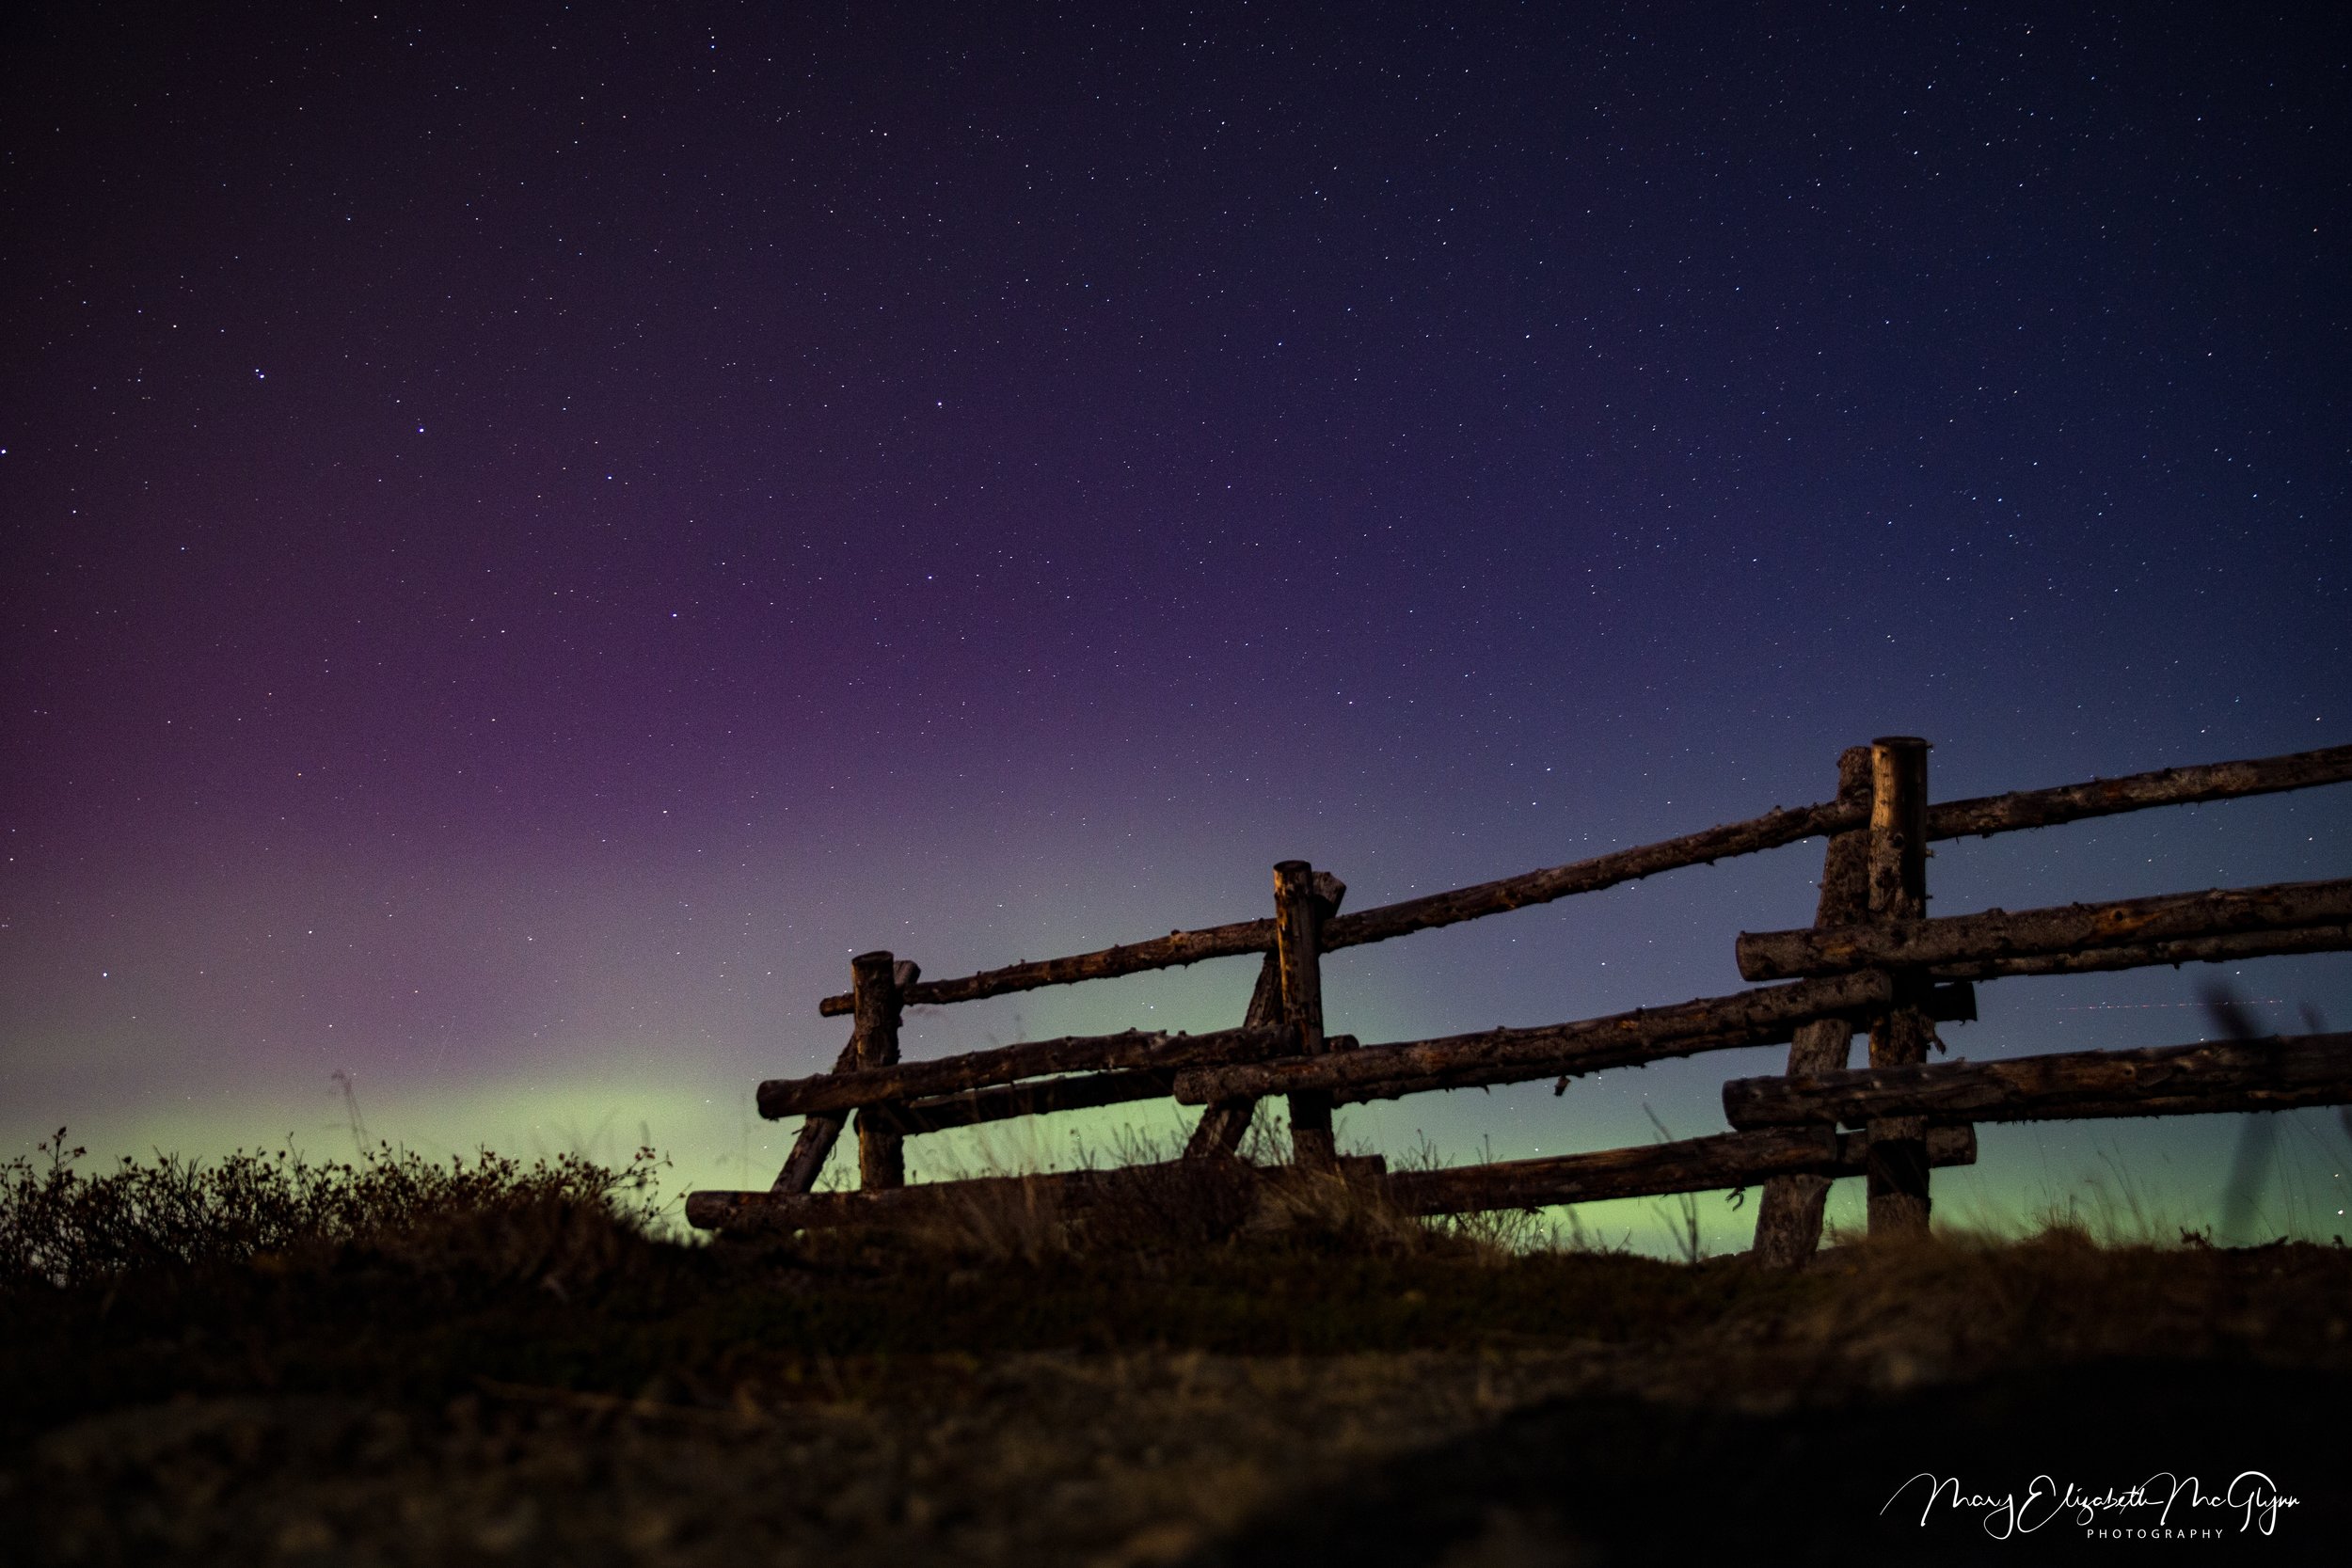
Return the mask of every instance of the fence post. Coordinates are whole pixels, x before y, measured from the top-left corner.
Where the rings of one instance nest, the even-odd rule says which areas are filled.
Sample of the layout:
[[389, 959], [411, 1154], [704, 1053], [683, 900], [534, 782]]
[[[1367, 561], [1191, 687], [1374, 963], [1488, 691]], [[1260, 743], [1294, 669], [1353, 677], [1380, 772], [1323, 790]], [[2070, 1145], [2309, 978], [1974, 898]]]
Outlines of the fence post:
[[[1320, 918], [1311, 866], [1305, 861], [1284, 861], [1275, 866], [1276, 957], [1282, 1022], [1299, 1031], [1298, 1050], [1301, 1055], [1320, 1055], [1326, 1051], [1319, 974]], [[1332, 1131], [1332, 1102], [1328, 1090], [1295, 1091], [1289, 1098], [1294, 1164], [1306, 1169], [1336, 1169], [1337, 1158]]]
[[[1184, 1157], [1190, 1159], [1230, 1157], [1237, 1152], [1254, 1116], [1258, 1101], [1252, 1096], [1214, 1102], [1205, 1108], [1187, 1143]], [[1244, 1019], [1244, 1027], [1268, 1027], [1283, 1021], [1279, 951], [1265, 955]], [[1318, 927], [1337, 913], [1345, 895], [1347, 886], [1327, 871], [1311, 875], [1311, 898]]]
[[[1772, 1178], [1764, 1183], [1751, 1256], [1760, 1265], [1780, 1270], [1798, 1267], [1817, 1251], [1831, 1177], [1800, 1173]], [[1868, 914], [1867, 831], [1859, 829], [1832, 835], [1825, 852], [1815, 922], [1817, 927], [1860, 923]], [[1791, 1075], [1845, 1069], [1849, 1064], [1853, 1024], [1847, 1020], [1826, 1019], [1800, 1025], [1793, 1037], [1786, 1069]], [[1837, 759], [1837, 801], [1867, 808], [1872, 794], [1872, 749], [1858, 746], [1846, 749]]]
[[[1879, 923], [1924, 920], [1927, 903], [1925, 864], [1929, 742], [1914, 736], [1889, 736], [1875, 740], [1871, 753], [1872, 800], [1867, 839], [1868, 915]], [[1871, 1236], [1926, 1235], [1931, 1209], [1924, 1120], [1916, 1117], [1870, 1120], [1867, 1176], [1868, 1227]], [[1933, 1028], [1924, 1006], [1926, 981], [1898, 970], [1895, 1006], [1873, 1025], [1868, 1062], [1873, 1069], [1924, 1063]]]
[[[851, 959], [853, 998], [853, 1046], [857, 1054], [856, 1067], [866, 1071], [897, 1064], [902, 998], [893, 954], [885, 950], [860, 955]], [[861, 1185], [868, 1189], [904, 1186], [903, 1134], [880, 1117], [861, 1111], [856, 1118]]]
[[[776, 1194], [803, 1194], [811, 1192], [846, 1123], [843, 1114], [818, 1114], [805, 1117], [787, 1161], [771, 1188]], [[851, 1037], [830, 1069], [836, 1074], [852, 1070], [860, 1066], [861, 1036], [854, 1019]], [[919, 965], [902, 959], [890, 967], [890, 974], [894, 992], [900, 995], [919, 978]], [[895, 1011], [892, 1027], [892, 1061], [896, 1059]], [[857, 973], [853, 959], [853, 982]]]

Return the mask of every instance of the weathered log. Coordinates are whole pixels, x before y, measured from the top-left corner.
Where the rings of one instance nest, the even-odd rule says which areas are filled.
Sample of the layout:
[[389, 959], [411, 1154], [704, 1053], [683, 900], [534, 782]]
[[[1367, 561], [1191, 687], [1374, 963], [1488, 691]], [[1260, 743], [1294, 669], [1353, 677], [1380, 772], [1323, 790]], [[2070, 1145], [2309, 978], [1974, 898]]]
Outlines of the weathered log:
[[1506, 1059], [1482, 1064], [1457, 1065], [1441, 1071], [1386, 1076], [1331, 1090], [1335, 1107], [1393, 1100], [1420, 1094], [1493, 1088], [1556, 1076], [1555, 1094], [1564, 1093], [1570, 1079], [1615, 1068], [1637, 1066], [1715, 1051], [1787, 1043], [1793, 1026], [1782, 1025], [1677, 1037], [1662, 1042], [1644, 1039], [1603, 1043], [1584, 1048], [1565, 1071], [1559, 1059], [1527, 1062]]
[[[1256, 1097], [1239, 1097], [1207, 1105], [1187, 1142], [1185, 1158], [1196, 1159], [1231, 1157], [1237, 1151], [1256, 1113]], [[1280, 1012], [1279, 965], [1274, 954], [1265, 955], [1245, 1015], [1244, 1027], [1263, 1027], [1279, 1023]]]
[[[1868, 870], [1868, 923], [1883, 928], [1904, 928], [1924, 919], [1928, 899], [1926, 877], [1929, 742], [1917, 737], [1892, 736], [1872, 744], [1872, 797], [1866, 854]], [[1931, 1207], [1924, 1121], [1915, 1117], [1870, 1120], [1867, 1210], [1869, 1232], [1877, 1236], [1928, 1234]], [[1873, 1020], [1867, 1056], [1873, 1068], [1923, 1063], [1934, 1031], [1918, 994], [1925, 981], [1908, 974], [1896, 975], [1897, 1005]]]
[[2170, 768], [2088, 783], [1945, 802], [1929, 807], [1927, 835], [1935, 840], [2006, 832], [2167, 805], [2195, 803], [2286, 791], [2352, 781], [2352, 744], [2271, 757]]
[[[845, 1126], [846, 1118], [839, 1115], [818, 1115], [805, 1117], [787, 1161], [771, 1189], [778, 1193], [804, 1193], [813, 1189]], [[853, 1024], [851, 1036], [834, 1063], [834, 1074], [856, 1069], [862, 1051], [861, 1034]], [[894, 988], [900, 994], [919, 978], [919, 965], [911, 960], [897, 960], [889, 974]]]
[[2023, 1107], [2005, 1115], [1983, 1119], [2006, 1121], [2076, 1120], [2272, 1112], [2304, 1107], [2352, 1104], [2352, 1079], [2325, 1083], [2197, 1094], [2122, 1097], [2112, 1101], [2085, 1101], [2056, 1108]]
[[1174, 1069], [1163, 1069], [1081, 1074], [861, 1108], [858, 1114], [862, 1123], [869, 1118], [904, 1135], [931, 1133], [1022, 1117], [1053, 1114], [1165, 1098], [1171, 1092]]
[[[1740, 1128], [1836, 1121], [1851, 1124], [1886, 1116], [1980, 1121], [2065, 1118], [2079, 1105], [2131, 1106], [2168, 1101], [2208, 1101], [2249, 1097], [2323, 1088], [2352, 1099], [2352, 1034], [2338, 1033], [2117, 1051], [2090, 1051], [1979, 1062], [1958, 1062], [1729, 1081], [1722, 1091], [1727, 1119]], [[2101, 1115], [2130, 1115], [2131, 1109], [2110, 1109]]]
[[2227, 962], [2260, 957], [2352, 950], [2352, 924], [2336, 924], [2083, 949], [2061, 953], [2002, 957], [1931, 966], [1926, 973], [1936, 977], [1977, 979], [2098, 972], [2203, 962]]
[[[908, 993], [910, 1005], [946, 1005], [1024, 990], [1184, 966], [1212, 958], [1271, 951], [1274, 940], [1272, 919], [1262, 918], [1188, 931], [1171, 931], [1168, 936], [1053, 959], [1024, 961], [965, 976], [923, 983]], [[827, 996], [819, 1003], [819, 1014], [833, 1017], [848, 1011], [850, 999], [846, 993]]]
[[[1743, 1132], [1610, 1150], [1440, 1170], [1396, 1173], [1384, 1185], [1390, 1203], [1406, 1213], [1433, 1214], [1547, 1206], [1746, 1186], [1783, 1173], [1817, 1173], [1826, 1177], [1862, 1173], [1867, 1161], [1867, 1138], [1862, 1134], [1835, 1134], [1827, 1126]], [[1928, 1156], [1936, 1164], [1974, 1164], [1976, 1140], [1969, 1128], [1932, 1129], [1927, 1141]]]
[[[807, 1116], [796, 1135], [794, 1145], [771, 1190], [779, 1194], [805, 1194], [813, 1188], [847, 1121], [842, 1114]], [[833, 1071], [837, 1074], [854, 1070], [860, 1051], [854, 1036], [838, 1055]]]
[[[1481, 1066], [1454, 1066], [1440, 1072], [1387, 1077], [1333, 1090], [1333, 1101], [1339, 1106], [1398, 1099], [1422, 1093], [1492, 1088], [1556, 1075], [1555, 1095], [1565, 1094], [1573, 1079], [1622, 1067], [1636, 1066], [1717, 1051], [1790, 1043], [1796, 1031], [1811, 1025], [1782, 1023], [1764, 1031], [1745, 1025], [1724, 1032], [1707, 1033], [1659, 1042], [1636, 1039], [1613, 1047], [1604, 1044], [1584, 1048], [1564, 1070], [1555, 1070], [1557, 1064], [1532, 1071], [1528, 1064], [1507, 1060]], [[1942, 1021], [1976, 1017], [1971, 987], [1936, 987], [1929, 992], [1931, 1017]], [[1332, 1036], [1334, 1050], [1361, 1050], [1351, 1036]]]
[[[1732, 856], [1756, 852], [1854, 825], [1851, 812], [1836, 801], [1767, 813], [1764, 816], [1563, 865], [1433, 895], [1333, 919], [1325, 926], [1322, 942], [1326, 952], [1467, 921]], [[963, 977], [923, 984], [909, 993], [913, 1004], [936, 1005], [1183, 965], [1220, 957], [1273, 950], [1274, 921], [1260, 919], [1199, 929], [1062, 958], [1025, 962]], [[831, 1017], [848, 1010], [850, 997], [836, 994], [820, 1001], [819, 1012]]]
[[[1070, 1217], [1111, 1204], [1161, 1209], [1197, 1218], [1202, 1210], [1225, 1209], [1235, 1221], [1247, 1217], [1251, 1200], [1295, 1177], [1283, 1168], [1265, 1169], [1236, 1160], [1177, 1161], [1147, 1165], [929, 1182], [898, 1188], [796, 1195], [752, 1192], [705, 1191], [688, 1195], [686, 1217], [694, 1227], [745, 1233], [849, 1226], [898, 1225], [1020, 1211]], [[1380, 1156], [1348, 1156], [1338, 1161], [1338, 1176], [1351, 1184], [1373, 1184], [1386, 1171]]]
[[[1298, 1056], [1311, 1059], [1326, 1054], [1320, 984], [1320, 915], [1312, 891], [1312, 868], [1308, 862], [1293, 860], [1278, 863], [1274, 869], [1276, 958], [1283, 1023], [1296, 1033]], [[1337, 1156], [1332, 1129], [1332, 1102], [1327, 1089], [1310, 1088], [1292, 1091], [1288, 1106], [1294, 1164], [1303, 1169], [1333, 1169]]]
[[[1791, 1173], [1768, 1179], [1760, 1196], [1751, 1255], [1767, 1267], [1795, 1268], [1817, 1252], [1831, 1177], [1818, 1173]], [[1815, 921], [1816, 927], [1851, 924], [1867, 918], [1868, 912], [1867, 842], [1864, 832], [1851, 831], [1832, 835], [1825, 851]], [[1823, 1019], [1798, 1025], [1793, 1034], [1787, 1069], [1791, 1074], [1840, 1069], [1848, 1066], [1854, 1025], [1849, 1019]], [[1851, 747], [1840, 753], [1837, 768], [1837, 803], [1867, 812], [1871, 795], [1871, 751], [1866, 747]]]
[[1851, 807], [1836, 801], [1798, 808], [1776, 809], [1760, 817], [1717, 827], [1655, 844], [1613, 852], [1579, 862], [1428, 895], [1339, 917], [1326, 927], [1323, 945], [1327, 952], [1381, 941], [1602, 889], [1669, 871], [1772, 848], [1853, 825]]
[[1915, 922], [1925, 917], [1927, 899], [1925, 880], [1928, 741], [1915, 736], [1887, 736], [1871, 743], [1872, 789], [1866, 839], [1867, 916], [1871, 923]]
[[1261, 1029], [1242, 1028], [1200, 1034], [1128, 1031], [1115, 1035], [1056, 1037], [879, 1069], [768, 1081], [759, 1085], [757, 1097], [761, 1116], [773, 1118], [790, 1115], [837, 1112], [871, 1104], [944, 1095], [1066, 1072], [1184, 1067], [1256, 1059], [1288, 1053], [1295, 1037], [1285, 1027]]
[[1883, 1006], [1892, 999], [1892, 985], [1883, 974], [1864, 974], [1840, 977], [1841, 984], [1774, 988], [1547, 1026], [1502, 1029], [1445, 1037], [1374, 1045], [1311, 1058], [1295, 1055], [1189, 1068], [1176, 1078], [1176, 1098], [1184, 1104], [1318, 1087], [1334, 1090], [1388, 1088], [1381, 1098], [1417, 1090], [1390, 1085], [1438, 1087], [1520, 1081], [1680, 1054], [1695, 1050], [1784, 1039], [1794, 1024], [1820, 1017], [1860, 1015]]
[[[858, 955], [851, 961], [855, 1005], [853, 1033], [859, 1072], [883, 1072], [898, 1065], [901, 997], [896, 982], [897, 964], [893, 955], [885, 950]], [[871, 1190], [904, 1186], [903, 1138], [889, 1126], [860, 1114], [857, 1126], [861, 1186]]]
[[1741, 976], [1755, 981], [1821, 975], [1883, 965], [1929, 969], [2017, 956], [2062, 955], [2080, 949], [2197, 939], [2234, 933], [2307, 927], [2352, 922], [2352, 880], [2337, 879], [2173, 894], [2135, 899], [2014, 911], [1997, 910], [1883, 927], [1867, 924], [1817, 931], [1806, 929], [1740, 934], [1736, 948]]
[[[1369, 910], [1327, 923], [1322, 950], [1329, 952], [1557, 899], [1680, 868], [1863, 827], [1867, 808], [1841, 800], [1783, 810], [1667, 841]], [[2163, 805], [2195, 803], [2352, 781], [2352, 745], [2276, 757], [2166, 769], [2106, 780], [1947, 802], [1929, 808], [1925, 831], [1931, 841], [2034, 828]], [[1026, 962], [910, 988], [905, 999], [910, 1005], [939, 1005], [1273, 950], [1273, 922], [1262, 919], [1224, 925], [1060, 958]], [[851, 1010], [851, 996], [842, 993], [821, 999], [820, 1014], [837, 1017]]]

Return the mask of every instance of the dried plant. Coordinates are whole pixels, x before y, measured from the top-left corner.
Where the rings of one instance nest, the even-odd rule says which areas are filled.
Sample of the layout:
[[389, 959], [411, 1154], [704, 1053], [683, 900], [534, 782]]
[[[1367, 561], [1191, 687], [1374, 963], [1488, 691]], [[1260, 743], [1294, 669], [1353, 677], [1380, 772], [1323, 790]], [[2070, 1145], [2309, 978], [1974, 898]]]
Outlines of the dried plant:
[[243, 1264], [357, 1244], [393, 1250], [437, 1243], [475, 1262], [519, 1266], [546, 1265], [552, 1252], [579, 1248], [587, 1230], [644, 1233], [662, 1224], [657, 1178], [668, 1163], [645, 1148], [616, 1172], [572, 1153], [529, 1165], [487, 1151], [440, 1164], [381, 1143], [353, 1162], [315, 1162], [287, 1148], [270, 1153], [239, 1151], [211, 1164], [167, 1153], [149, 1164], [123, 1158], [114, 1170], [87, 1176], [75, 1167], [87, 1154], [59, 1132], [38, 1147], [41, 1163], [21, 1156], [0, 1166], [0, 1290], [87, 1285], [132, 1270]]

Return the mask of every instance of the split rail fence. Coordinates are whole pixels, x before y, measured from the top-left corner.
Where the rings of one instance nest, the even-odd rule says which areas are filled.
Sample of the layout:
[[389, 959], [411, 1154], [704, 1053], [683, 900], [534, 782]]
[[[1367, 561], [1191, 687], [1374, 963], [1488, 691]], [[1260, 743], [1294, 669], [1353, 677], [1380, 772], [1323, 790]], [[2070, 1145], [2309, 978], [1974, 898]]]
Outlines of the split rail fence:
[[[803, 1119], [771, 1191], [691, 1194], [689, 1220], [705, 1228], [801, 1227], [911, 1218], [953, 1196], [1006, 1188], [1070, 1212], [1187, 1183], [1249, 1192], [1275, 1175], [1237, 1157], [1260, 1101], [1287, 1099], [1294, 1166], [1370, 1184], [1403, 1212], [1439, 1214], [1763, 1185], [1755, 1249], [1758, 1260], [1788, 1267], [1814, 1252], [1832, 1180], [1865, 1175], [1873, 1234], [1926, 1227], [1931, 1166], [1973, 1164], [1978, 1122], [2173, 1115], [2352, 1102], [2352, 1035], [2335, 1034], [1930, 1064], [1935, 1023], [1975, 1018], [1975, 981], [2352, 949], [2352, 879], [2198, 891], [2096, 904], [1929, 918], [1925, 865], [1931, 842], [2026, 830], [2153, 807], [2209, 801], [2352, 782], [2352, 745], [1930, 804], [1927, 741], [1893, 736], [1842, 753], [1833, 800], [1567, 864], [1343, 915], [1344, 884], [1297, 860], [1275, 867], [1272, 916], [934, 982], [887, 951], [852, 958], [850, 990], [822, 999], [820, 1014], [850, 1017], [850, 1037], [831, 1072], [759, 1085], [761, 1115]], [[1582, 1021], [1373, 1044], [1324, 1031], [1320, 956], [1815, 837], [1828, 840], [1813, 927], [1739, 936], [1739, 969], [1755, 990]], [[1432, 1091], [1579, 1076], [1705, 1051], [1787, 1043], [1787, 1075], [1725, 1084], [1728, 1133], [1563, 1156], [1391, 1174], [1378, 1156], [1340, 1159], [1331, 1137], [1334, 1106]], [[901, 1011], [1245, 955], [1263, 958], [1246, 1017], [1233, 1028], [1200, 1034], [1144, 1032], [1044, 1039], [913, 1063], [898, 1058]], [[904, 1139], [982, 1123], [1169, 1097], [1203, 1109], [1182, 1160], [1119, 1169], [906, 1184]], [[861, 1189], [814, 1192], [827, 1158], [853, 1120]], [[1867, 1069], [1848, 1067], [1856, 1034], [1867, 1035]]]

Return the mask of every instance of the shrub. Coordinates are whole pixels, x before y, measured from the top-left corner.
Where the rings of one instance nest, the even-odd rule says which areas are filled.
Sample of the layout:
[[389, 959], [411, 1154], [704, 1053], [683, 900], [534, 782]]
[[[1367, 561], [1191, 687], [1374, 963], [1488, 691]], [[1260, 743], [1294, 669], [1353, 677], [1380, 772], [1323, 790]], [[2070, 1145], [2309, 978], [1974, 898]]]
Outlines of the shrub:
[[0, 1290], [87, 1285], [134, 1270], [247, 1264], [358, 1246], [409, 1253], [430, 1241], [506, 1273], [484, 1243], [513, 1243], [521, 1231], [539, 1233], [544, 1252], [550, 1222], [582, 1217], [602, 1230], [648, 1231], [660, 1221], [655, 1178], [665, 1162], [644, 1148], [615, 1172], [571, 1153], [530, 1164], [486, 1151], [441, 1164], [381, 1144], [354, 1163], [312, 1162], [295, 1151], [237, 1152], [211, 1164], [167, 1153], [144, 1165], [125, 1156], [113, 1171], [85, 1176], [74, 1167], [87, 1151], [67, 1148], [64, 1129], [38, 1148], [46, 1164], [20, 1156], [0, 1165]]

